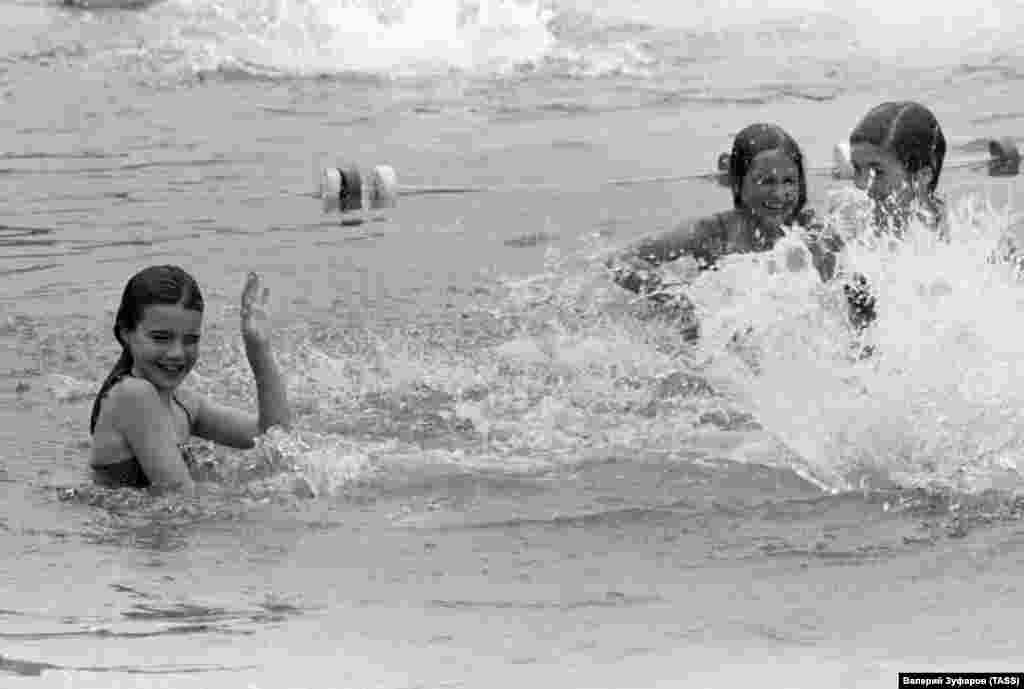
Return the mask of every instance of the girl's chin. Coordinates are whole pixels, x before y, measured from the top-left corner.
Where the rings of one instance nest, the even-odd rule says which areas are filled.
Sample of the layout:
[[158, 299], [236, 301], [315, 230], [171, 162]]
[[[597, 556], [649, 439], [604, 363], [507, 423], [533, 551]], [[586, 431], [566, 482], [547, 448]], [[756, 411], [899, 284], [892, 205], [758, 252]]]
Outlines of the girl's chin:
[[766, 210], [758, 213], [757, 216], [760, 221], [766, 224], [775, 225], [780, 225], [787, 224], [791, 221], [793, 214], [791, 209], [786, 209], [775, 212], [770, 212]]
[[149, 375], [148, 378], [158, 387], [175, 387], [185, 380], [188, 374], [190, 369], [185, 369], [177, 373], [173, 373], [159, 369], [148, 371]]

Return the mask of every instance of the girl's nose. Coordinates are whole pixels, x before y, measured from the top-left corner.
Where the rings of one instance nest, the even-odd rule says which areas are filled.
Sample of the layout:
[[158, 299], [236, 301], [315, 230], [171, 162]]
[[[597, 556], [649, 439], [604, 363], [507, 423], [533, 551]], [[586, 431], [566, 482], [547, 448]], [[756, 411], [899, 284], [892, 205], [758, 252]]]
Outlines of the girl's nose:
[[179, 359], [183, 359], [185, 354], [185, 349], [183, 343], [180, 339], [173, 339], [168, 346], [166, 357], [170, 358]]

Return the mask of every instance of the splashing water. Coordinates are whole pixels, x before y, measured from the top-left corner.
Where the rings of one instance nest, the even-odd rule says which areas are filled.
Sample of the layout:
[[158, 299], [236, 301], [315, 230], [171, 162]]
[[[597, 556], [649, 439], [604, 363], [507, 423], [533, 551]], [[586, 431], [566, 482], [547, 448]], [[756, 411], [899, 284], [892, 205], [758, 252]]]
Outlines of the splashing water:
[[[896, 484], [970, 491], [1017, 488], [1024, 442], [1024, 347], [1013, 326], [1024, 296], [1012, 265], [988, 262], [1016, 216], [973, 195], [950, 207], [951, 242], [940, 242], [926, 229], [911, 226], [902, 242], [850, 241], [843, 259], [845, 270], [864, 274], [878, 300], [878, 321], [861, 337], [849, 327], [841, 282], [821, 284], [796, 233], [767, 253], [728, 257], [717, 271], [703, 272], [685, 288], [701, 316], [702, 338], [696, 350], [680, 338], [679, 326], [609, 279], [604, 260], [613, 250], [596, 234], [579, 251], [548, 250], [544, 270], [525, 277], [481, 275], [455, 323], [409, 324], [387, 335], [298, 322], [279, 331], [278, 361], [287, 378], [298, 431], [270, 434], [251, 452], [208, 450], [227, 489], [247, 495], [332, 496], [365, 482], [388, 481], [418, 471], [541, 472], [611, 459], [658, 462], [718, 458], [788, 467], [826, 488], [838, 490]], [[214, 325], [204, 336], [204, 356], [190, 386], [215, 399], [250, 409], [254, 404], [251, 377], [233, 327]], [[109, 331], [101, 323], [67, 347], [81, 367], [54, 389], [95, 390], [108, 365]], [[749, 450], [747, 440], [767, 434], [779, 442]], [[66, 366], [64, 349], [57, 347], [53, 367]], [[684, 265], [665, 268], [690, 280]], [[708, 450], [711, 436], [729, 441]]]
[[[725, 452], [730, 459], [788, 467], [825, 489], [884, 488], [892, 485], [938, 487], [970, 492], [992, 488], [1011, 490], [1019, 486], [1024, 433], [1024, 346], [1011, 327], [1024, 295], [1011, 267], [989, 261], [1013, 216], [970, 196], [950, 209], [951, 242], [939, 242], [927, 228], [911, 227], [902, 241], [851, 241], [843, 258], [845, 270], [865, 274], [878, 300], [878, 321], [862, 336], [850, 327], [840, 280], [822, 285], [796, 232], [766, 253], [727, 257], [717, 271], [704, 272], [685, 289], [701, 315], [702, 338], [696, 350], [683, 343], [675, 323], [645, 316], [648, 306], [610, 282], [602, 260], [611, 251], [598, 240], [576, 253], [548, 250], [546, 270], [525, 278], [490, 277], [490, 288], [480, 290], [477, 317], [489, 324], [481, 334], [402, 332], [355, 347], [351, 343], [314, 345], [308, 333], [297, 333], [282, 358], [306, 431], [268, 437], [262, 450], [272, 464], [304, 478], [312, 495], [338, 494], [352, 483], [405, 468], [437, 466], [529, 472], [617, 457], [691, 460], [706, 430], [731, 433], [762, 429], [782, 443], [763, 453]], [[229, 370], [213, 386], [231, 387]]]
[[531, 60], [545, 51], [553, 39], [545, 27], [546, 15], [535, 1], [520, 4], [512, 0], [484, 0], [470, 7], [455, 0], [413, 0], [409, 2], [349, 2], [345, 0], [265, 0], [255, 3], [212, 2], [208, 0], [181, 0], [176, 9], [185, 19], [169, 29], [168, 41], [184, 46], [198, 69], [234, 67], [251, 72], [305, 76], [318, 74], [383, 73], [393, 76], [458, 69], [499, 71]]
[[[279, 364], [289, 377], [289, 395], [298, 418], [296, 432], [270, 432], [255, 451], [243, 453], [217, 452], [221, 480], [255, 494], [264, 491], [320, 496], [340, 495], [366, 481], [382, 485], [405, 474], [438, 470], [522, 472], [528, 474], [619, 456], [643, 461], [645, 457], [692, 457], [689, 439], [708, 413], [722, 412], [723, 401], [712, 398], [691, 367], [685, 349], [672, 325], [637, 321], [625, 293], [609, 282], [598, 256], [605, 248], [594, 247], [578, 253], [549, 252], [545, 271], [524, 279], [490, 275], [474, 292], [476, 311], [468, 314], [482, 326], [460, 334], [444, 324], [435, 331], [407, 327], [387, 337], [369, 337], [328, 329], [325, 337], [298, 325], [280, 334]], [[211, 343], [204, 353], [203, 368], [216, 374], [196, 377], [193, 386], [209, 395], [248, 406], [253, 403], [243, 358], [236, 345], [220, 348]]]
[[904, 78], [907, 72], [962, 66], [1015, 70], [1024, 52], [1017, 27], [1024, 19], [1024, 9], [1015, 0], [987, 0], [947, 7], [921, 1], [894, 6], [880, 1], [855, 6], [833, 0], [819, 0], [796, 7], [789, 1], [679, 4], [644, 0], [256, 0], [165, 0], [136, 15], [126, 31], [123, 18], [76, 17], [64, 36], [49, 32], [44, 39], [59, 54], [132, 71], [184, 73], [216, 71], [285, 78], [324, 75], [446, 76], [453, 71], [476, 76], [502, 75], [579, 76], [650, 80], [669, 90], [748, 88], [761, 84], [810, 89], [845, 90], [861, 84]]
[[[1017, 488], [1024, 437], [1020, 423], [1024, 415], [1024, 346], [1011, 328], [1024, 295], [1011, 267], [990, 262], [1011, 217], [971, 196], [951, 210], [952, 242], [939, 242], [932, 231], [916, 225], [901, 240], [851, 242], [846, 255], [848, 270], [865, 274], [878, 299], [878, 320], [861, 341], [845, 320], [841, 284], [818, 285], [807, 260], [799, 271], [777, 269], [795, 249], [791, 241], [783, 242], [769, 255], [736, 257], [689, 291], [703, 312], [705, 337], [700, 351], [718, 384], [741, 400], [768, 429], [799, 454], [814, 478], [833, 489], [879, 487], [895, 482], [905, 486], [938, 485], [968, 491]], [[874, 348], [871, 356], [862, 356], [866, 344]]]

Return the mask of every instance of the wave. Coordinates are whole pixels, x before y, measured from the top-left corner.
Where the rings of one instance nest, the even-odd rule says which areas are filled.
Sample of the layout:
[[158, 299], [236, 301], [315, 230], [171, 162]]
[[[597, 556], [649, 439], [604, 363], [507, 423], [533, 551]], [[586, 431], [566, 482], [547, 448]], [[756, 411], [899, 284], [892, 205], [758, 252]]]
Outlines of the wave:
[[266, 79], [383, 75], [388, 79], [450, 77], [453, 73], [484, 78], [545, 79], [613, 78], [659, 84], [668, 90], [701, 86], [713, 91], [754, 84], [816, 84], [819, 92], [904, 76], [908, 70], [952, 68], [1015, 75], [1024, 44], [1015, 29], [1024, 19], [1024, 9], [1011, 0], [994, 0], [950, 7], [917, 2], [896, 6], [873, 0], [873, 7], [820, 0], [799, 8], [781, 0], [756, 5], [737, 0], [718, 5], [661, 3], [654, 0], [597, 2], [580, 0], [167, 0], [134, 11], [66, 11], [41, 33], [35, 25], [31, 50], [14, 49], [17, 59], [42, 65], [80, 61], [100, 68], [183, 78], [216, 75], [222, 78]]

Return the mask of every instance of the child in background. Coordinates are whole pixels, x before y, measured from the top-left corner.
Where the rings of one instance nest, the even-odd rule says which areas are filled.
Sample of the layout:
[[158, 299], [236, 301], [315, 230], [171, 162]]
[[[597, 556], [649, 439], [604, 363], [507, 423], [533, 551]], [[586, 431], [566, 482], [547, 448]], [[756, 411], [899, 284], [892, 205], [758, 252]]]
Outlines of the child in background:
[[272, 356], [266, 306], [268, 289], [261, 289], [259, 276], [249, 273], [242, 294], [241, 333], [257, 387], [258, 415], [229, 408], [178, 387], [197, 362], [204, 303], [195, 278], [177, 266], [151, 266], [135, 274], [126, 284], [115, 320], [114, 335], [122, 347], [121, 356], [100, 388], [92, 408], [90, 427], [93, 441], [91, 465], [98, 483], [113, 487], [193, 489], [194, 461], [185, 443], [192, 434], [234, 448], [251, 448], [255, 438], [272, 426], [289, 426], [290, 414], [285, 387]]
[[[850, 155], [857, 187], [866, 193], [873, 203], [873, 232], [876, 236], [887, 233], [900, 238], [909, 222], [916, 221], [937, 232], [940, 238], [948, 240], [949, 232], [945, 204], [936, 191], [946, 152], [946, 141], [940, 125], [932, 112], [924, 106], [914, 102], [887, 102], [875, 107], [864, 116], [850, 135]], [[877, 318], [876, 301], [864, 276], [854, 273], [844, 289], [850, 305], [851, 322], [860, 331]]]
[[850, 135], [850, 156], [857, 187], [864, 191], [875, 204], [875, 233], [889, 231], [900, 237], [908, 222], [915, 220], [939, 232], [940, 236], [948, 238], [945, 204], [936, 193], [946, 151], [946, 140], [937, 119], [929, 109], [915, 102], [887, 102], [875, 107], [864, 116]]

